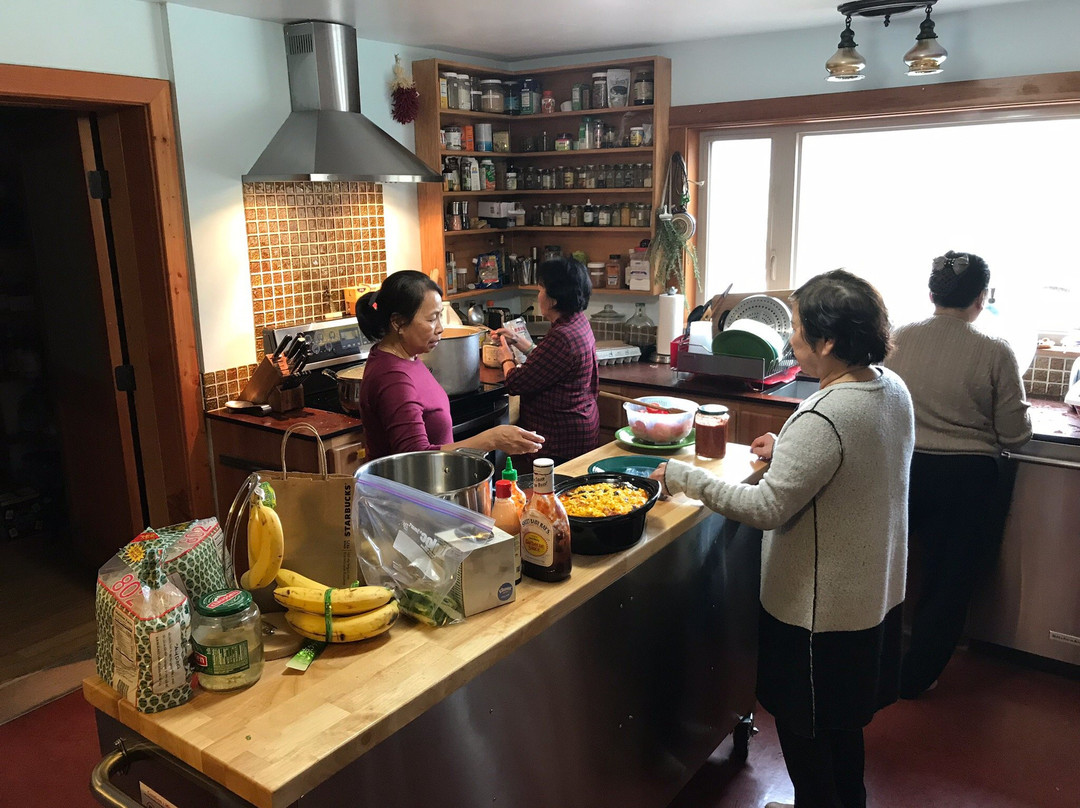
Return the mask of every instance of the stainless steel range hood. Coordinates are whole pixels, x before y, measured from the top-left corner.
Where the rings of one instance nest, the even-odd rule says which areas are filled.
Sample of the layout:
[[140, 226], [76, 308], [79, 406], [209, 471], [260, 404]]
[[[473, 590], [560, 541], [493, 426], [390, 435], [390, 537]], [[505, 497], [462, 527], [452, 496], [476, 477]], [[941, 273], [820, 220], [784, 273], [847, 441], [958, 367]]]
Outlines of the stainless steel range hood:
[[375, 182], [442, 182], [442, 177], [423, 163], [420, 159], [360, 113], [360, 96], [355, 29], [347, 25], [317, 21], [306, 21], [286, 25], [284, 30], [291, 101], [293, 111], [247, 174], [241, 178], [245, 181], [320, 181], [353, 180]]

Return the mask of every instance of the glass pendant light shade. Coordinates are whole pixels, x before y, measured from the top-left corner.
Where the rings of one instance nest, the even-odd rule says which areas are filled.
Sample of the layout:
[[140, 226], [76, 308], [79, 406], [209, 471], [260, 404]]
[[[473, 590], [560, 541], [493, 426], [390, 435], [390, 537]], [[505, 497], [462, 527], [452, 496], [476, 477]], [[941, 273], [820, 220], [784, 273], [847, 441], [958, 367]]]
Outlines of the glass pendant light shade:
[[948, 54], [945, 48], [941, 46], [934, 30], [935, 26], [930, 17], [930, 7], [926, 12], [926, 17], [920, 25], [920, 31], [916, 38], [916, 44], [904, 55], [904, 62], [908, 67], [907, 76], [918, 76], [938, 74], [942, 72], [941, 64], [946, 60]]
[[851, 20], [850, 15], [846, 20], [845, 28], [841, 35], [837, 52], [824, 64], [829, 74], [827, 80], [832, 82], [859, 80], [865, 78], [860, 72], [866, 68], [865, 59], [855, 50], [856, 45], [850, 24]]

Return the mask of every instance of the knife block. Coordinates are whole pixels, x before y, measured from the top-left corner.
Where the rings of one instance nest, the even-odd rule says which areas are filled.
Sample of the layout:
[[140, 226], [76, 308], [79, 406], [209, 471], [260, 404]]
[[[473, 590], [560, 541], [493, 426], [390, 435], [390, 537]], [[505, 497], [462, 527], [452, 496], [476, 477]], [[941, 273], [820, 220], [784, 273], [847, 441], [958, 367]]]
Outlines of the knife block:
[[303, 386], [299, 385], [288, 389], [283, 389], [279, 386], [273, 388], [269, 395], [269, 404], [273, 412], [278, 413], [282, 413], [303, 408], [305, 403]]
[[257, 404], [268, 404], [270, 393], [282, 382], [282, 375], [280, 369], [268, 356], [264, 356], [249, 380], [241, 392], [239, 398]]

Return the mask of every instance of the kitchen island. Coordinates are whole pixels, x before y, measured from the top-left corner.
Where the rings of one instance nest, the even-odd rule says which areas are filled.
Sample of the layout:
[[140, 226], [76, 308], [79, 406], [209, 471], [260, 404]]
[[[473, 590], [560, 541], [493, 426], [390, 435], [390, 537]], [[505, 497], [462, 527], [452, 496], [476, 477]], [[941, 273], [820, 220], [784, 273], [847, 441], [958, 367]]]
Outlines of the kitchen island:
[[[515, 602], [472, 617], [458, 625], [433, 629], [402, 618], [386, 636], [365, 643], [329, 646], [305, 674], [287, 670], [283, 659], [268, 662], [259, 683], [230, 695], [199, 691], [189, 703], [154, 715], [141, 714], [96, 676], [84, 681], [84, 694], [97, 711], [102, 751], [108, 753], [117, 737], [132, 745], [144, 739], [226, 789], [216, 804], [276, 808], [289, 805], [410, 804], [551, 806], [581, 804], [664, 807], [718, 744], [753, 707], [760, 534], [729, 522], [682, 495], [656, 504], [647, 517], [644, 538], [628, 550], [608, 556], [575, 556], [571, 579], [552, 585], [524, 579]], [[703, 463], [730, 481], [755, 481], [766, 467], [743, 445], [729, 444], [727, 459]], [[578, 475], [598, 459], [626, 453], [611, 443], [559, 467], [558, 473]], [[138, 793], [139, 775], [134, 767], [124, 789]], [[692, 446], [673, 456], [693, 461]]]

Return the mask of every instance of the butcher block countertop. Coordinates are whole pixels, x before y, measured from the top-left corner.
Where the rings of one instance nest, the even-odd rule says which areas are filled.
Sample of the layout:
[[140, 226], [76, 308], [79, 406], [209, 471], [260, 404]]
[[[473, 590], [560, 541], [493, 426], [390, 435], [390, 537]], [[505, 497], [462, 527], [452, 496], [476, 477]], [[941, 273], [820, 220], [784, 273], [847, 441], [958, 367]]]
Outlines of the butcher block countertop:
[[[92, 705], [260, 808], [287, 806], [598, 593], [708, 516], [708, 510], [681, 495], [657, 503], [648, 514], [644, 539], [627, 550], [607, 556], [575, 556], [570, 579], [553, 585], [524, 578], [515, 602], [468, 618], [464, 623], [435, 629], [402, 617], [386, 636], [361, 643], [330, 645], [305, 673], [285, 669], [285, 658], [267, 662], [261, 679], [248, 689], [222, 694], [199, 690], [187, 704], [155, 714], [141, 714], [96, 675], [83, 681], [84, 696]], [[729, 444], [726, 459], [701, 463], [731, 481], [755, 481], [766, 467], [744, 445]], [[580, 475], [596, 460], [629, 453], [612, 442], [557, 468], [557, 473]], [[692, 445], [670, 456], [695, 463]]]

